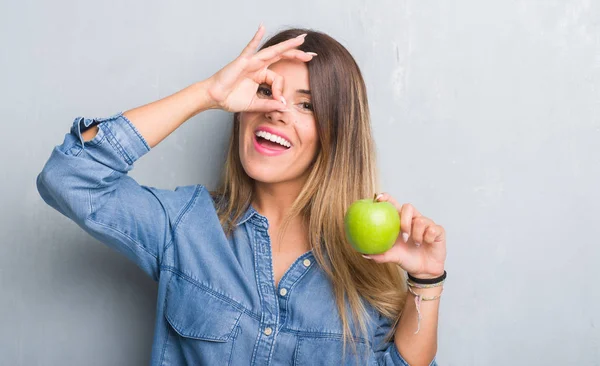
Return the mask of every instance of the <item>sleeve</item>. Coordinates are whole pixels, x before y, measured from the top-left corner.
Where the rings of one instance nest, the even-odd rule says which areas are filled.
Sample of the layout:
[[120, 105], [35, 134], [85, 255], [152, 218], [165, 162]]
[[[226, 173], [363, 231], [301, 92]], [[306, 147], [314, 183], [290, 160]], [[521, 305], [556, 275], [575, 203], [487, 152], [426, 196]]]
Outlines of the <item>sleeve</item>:
[[[378, 365], [387, 366], [410, 366], [410, 365], [399, 352], [393, 340], [387, 342], [386, 337], [390, 331], [391, 327], [391, 320], [380, 315], [379, 316], [378, 325], [374, 334], [373, 346]], [[438, 366], [435, 357], [428, 366]]]
[[[135, 127], [123, 114], [119, 113], [111, 117], [99, 119], [76, 118], [61, 145], [55, 147], [36, 180], [38, 192], [46, 203], [70, 219], [95, 238], [126, 256], [157, 282], [163, 249], [170, 243], [177, 219], [191, 200], [200, 193], [201, 185], [177, 187], [174, 191], [142, 186], [126, 174], [133, 168], [134, 162], [149, 151], [150, 147]], [[98, 125], [99, 131], [92, 140], [84, 142], [81, 132], [93, 125]]]

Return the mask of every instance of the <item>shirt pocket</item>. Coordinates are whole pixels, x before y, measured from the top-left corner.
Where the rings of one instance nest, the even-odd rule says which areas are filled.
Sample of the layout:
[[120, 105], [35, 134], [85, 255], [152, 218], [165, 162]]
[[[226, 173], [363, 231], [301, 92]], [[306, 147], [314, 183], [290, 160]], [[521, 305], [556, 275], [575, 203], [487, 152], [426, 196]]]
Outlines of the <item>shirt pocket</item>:
[[349, 341], [346, 344], [345, 353], [342, 338], [333, 338], [311, 337], [302, 336], [298, 338], [294, 358], [294, 366], [303, 366], [308, 365], [312, 366], [339, 365], [357, 366], [362, 365], [375, 365], [377, 364], [373, 353], [368, 345], [361, 341], [355, 342], [356, 349], [355, 351]]
[[165, 348], [164, 360], [178, 361], [169, 364], [217, 364], [222, 365], [231, 363], [231, 355], [235, 346], [235, 341], [238, 330], [238, 325], [243, 309], [224, 296], [190, 281], [180, 275], [174, 274], [169, 283], [167, 289], [164, 312], [166, 320], [171, 327]]

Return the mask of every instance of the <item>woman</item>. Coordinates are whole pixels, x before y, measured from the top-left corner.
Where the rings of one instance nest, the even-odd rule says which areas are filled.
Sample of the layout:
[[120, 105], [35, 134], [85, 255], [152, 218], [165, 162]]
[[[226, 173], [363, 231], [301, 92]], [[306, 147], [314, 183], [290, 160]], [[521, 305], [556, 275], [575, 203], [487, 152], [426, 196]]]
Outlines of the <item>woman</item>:
[[[393, 203], [400, 213], [402, 233], [392, 249], [380, 255], [362, 256], [350, 248], [344, 235], [343, 218], [346, 208], [355, 200], [371, 196], [377, 188], [374, 153], [365, 86], [358, 66], [345, 48], [326, 34], [302, 29], [290, 29], [273, 36], [256, 52], [265, 31], [261, 25], [252, 40], [236, 59], [212, 76], [161, 100], [109, 117], [99, 119], [77, 118], [62, 144], [55, 148], [36, 182], [43, 200], [74, 221], [94, 237], [126, 255], [158, 283], [159, 289], [151, 365], [280, 365], [328, 365], [335, 364], [424, 365], [435, 364], [439, 298], [445, 276], [445, 230], [408, 204], [401, 205], [385, 192], [376, 199]], [[180, 186], [172, 191], [143, 186], [127, 175], [136, 161], [194, 115], [214, 107], [235, 113], [223, 180], [217, 192], [208, 192], [202, 185]]]

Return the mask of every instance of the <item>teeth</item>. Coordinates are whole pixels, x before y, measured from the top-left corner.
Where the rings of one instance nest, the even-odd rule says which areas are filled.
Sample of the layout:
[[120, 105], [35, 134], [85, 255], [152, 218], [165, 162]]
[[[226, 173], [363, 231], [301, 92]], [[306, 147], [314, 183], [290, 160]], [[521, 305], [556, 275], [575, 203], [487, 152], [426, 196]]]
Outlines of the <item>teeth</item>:
[[256, 136], [261, 137], [268, 140], [279, 144], [286, 147], [291, 147], [291, 143], [285, 139], [279, 136], [270, 133], [265, 131], [258, 131], [257, 133], [256, 131]]

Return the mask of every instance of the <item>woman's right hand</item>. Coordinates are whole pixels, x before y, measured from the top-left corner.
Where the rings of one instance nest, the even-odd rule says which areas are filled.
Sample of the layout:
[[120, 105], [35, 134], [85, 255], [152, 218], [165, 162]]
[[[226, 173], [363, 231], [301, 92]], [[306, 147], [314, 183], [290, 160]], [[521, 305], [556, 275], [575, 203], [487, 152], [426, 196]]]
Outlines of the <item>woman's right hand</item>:
[[[238, 57], [208, 79], [208, 95], [213, 106], [230, 112], [259, 111], [269, 111], [285, 109], [286, 105], [282, 96], [283, 78], [267, 68], [272, 64], [282, 59], [293, 59], [305, 62], [309, 61], [316, 55], [295, 49], [304, 42], [305, 34], [271, 46], [256, 52], [264, 33], [264, 27], [262, 23], [253, 38]], [[265, 83], [271, 86], [273, 99], [258, 98], [257, 93], [258, 85]]]

